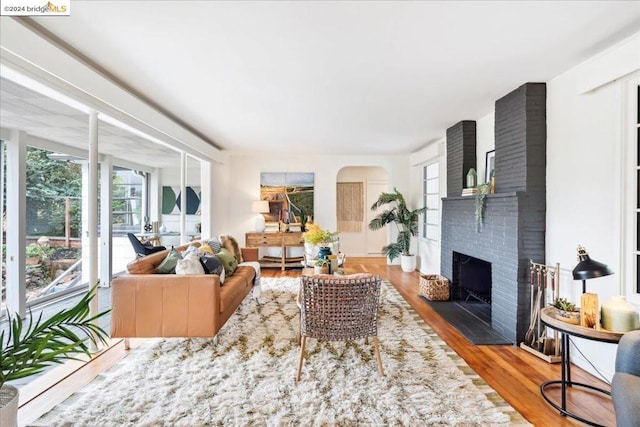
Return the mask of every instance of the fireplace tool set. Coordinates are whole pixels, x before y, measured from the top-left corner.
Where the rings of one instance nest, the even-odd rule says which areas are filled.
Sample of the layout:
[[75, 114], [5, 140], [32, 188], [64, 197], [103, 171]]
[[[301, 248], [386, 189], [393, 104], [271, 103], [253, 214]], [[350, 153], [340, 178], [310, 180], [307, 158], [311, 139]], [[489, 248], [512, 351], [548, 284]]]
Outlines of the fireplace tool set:
[[542, 325], [540, 316], [540, 312], [546, 305], [552, 305], [554, 301], [559, 295], [559, 278], [560, 268], [559, 264], [553, 266], [537, 263], [531, 260], [530, 265], [530, 323], [523, 342], [519, 346], [550, 363], [557, 363], [561, 361], [560, 339], [557, 331], [553, 330], [553, 335], [549, 336], [546, 326]]

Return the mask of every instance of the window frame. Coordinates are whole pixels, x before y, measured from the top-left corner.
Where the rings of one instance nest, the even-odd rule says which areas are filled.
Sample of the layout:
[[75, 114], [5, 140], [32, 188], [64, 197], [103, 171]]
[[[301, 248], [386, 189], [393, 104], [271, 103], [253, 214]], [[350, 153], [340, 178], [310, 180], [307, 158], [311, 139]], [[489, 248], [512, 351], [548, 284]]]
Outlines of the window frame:
[[[129, 172], [140, 179], [140, 183], [125, 182], [116, 184], [112, 183], [112, 221], [113, 233], [140, 232], [145, 223], [143, 223], [149, 209], [148, 190], [149, 174], [145, 172], [140, 172], [132, 168], [117, 166], [113, 166], [112, 180], [116, 177], [118, 172], [125, 171]], [[134, 200], [138, 201], [140, 205], [139, 210], [140, 210], [139, 217], [134, 210], [128, 211], [116, 211], [113, 205], [116, 200], [119, 201], [130, 201]], [[116, 223], [116, 217], [124, 216], [131, 215], [131, 225], [126, 222]], [[125, 189], [125, 195], [116, 197], [116, 186]], [[132, 188], [138, 188], [140, 195], [138, 196], [128, 194]], [[136, 219], [139, 224], [136, 225]], [[134, 220], [133, 216], [137, 217]]]
[[[423, 166], [422, 175], [422, 194], [423, 204], [426, 208], [422, 216], [421, 238], [426, 241], [436, 243], [440, 241], [440, 228], [441, 224], [440, 213], [441, 209], [440, 204], [440, 162], [438, 157], [428, 160]], [[430, 207], [427, 203], [428, 196], [436, 196], [438, 201], [436, 207]], [[428, 168], [434, 165], [437, 165], [437, 176], [433, 177], [428, 177]], [[436, 223], [430, 222], [427, 221], [429, 211], [430, 212], [435, 212], [438, 219]], [[430, 236], [427, 231], [429, 226], [434, 226], [438, 231], [437, 236]], [[435, 181], [435, 192], [428, 192], [428, 185], [429, 181]]]
[[626, 149], [621, 150], [621, 163], [624, 172], [622, 176], [621, 195], [624, 215], [623, 226], [621, 232], [622, 239], [621, 270], [621, 291], [628, 301], [635, 305], [640, 305], [640, 184], [640, 73], [632, 78], [628, 79], [623, 86], [623, 94], [625, 114], [623, 124], [623, 145]]

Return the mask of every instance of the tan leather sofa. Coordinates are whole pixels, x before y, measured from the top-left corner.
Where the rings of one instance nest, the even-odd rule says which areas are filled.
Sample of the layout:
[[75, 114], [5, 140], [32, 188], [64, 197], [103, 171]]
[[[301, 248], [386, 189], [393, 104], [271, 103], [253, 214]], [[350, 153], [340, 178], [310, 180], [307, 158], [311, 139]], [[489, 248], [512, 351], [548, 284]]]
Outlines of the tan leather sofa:
[[[191, 275], [155, 274], [159, 265], [167, 255], [168, 249], [134, 260], [127, 265], [128, 274], [115, 278], [112, 283], [111, 337], [125, 338], [125, 345], [128, 349], [128, 337], [214, 337], [252, 289], [256, 270], [248, 266], [239, 266], [231, 276], [227, 277], [221, 286], [219, 275]], [[244, 261], [258, 261], [258, 250], [252, 248], [241, 248]], [[176, 249], [184, 250], [187, 244]]]

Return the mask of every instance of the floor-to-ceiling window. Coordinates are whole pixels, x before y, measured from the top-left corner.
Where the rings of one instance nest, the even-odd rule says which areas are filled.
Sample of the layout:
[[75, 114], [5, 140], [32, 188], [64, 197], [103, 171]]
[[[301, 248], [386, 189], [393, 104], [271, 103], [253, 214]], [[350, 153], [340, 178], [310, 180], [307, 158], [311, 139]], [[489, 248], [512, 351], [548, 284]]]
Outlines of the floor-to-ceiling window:
[[[152, 136], [101, 112], [97, 112], [98, 126], [90, 126], [90, 117], [97, 109], [95, 104], [85, 105], [43, 84], [12, 71], [4, 74], [0, 78], [3, 95], [0, 99], [2, 118], [0, 130], [0, 164], [7, 167], [0, 175], [0, 193], [2, 197], [2, 247], [3, 271], [0, 289], [0, 316], [9, 308], [24, 315], [25, 310], [78, 289], [73, 286], [86, 286], [89, 255], [87, 220], [87, 199], [98, 197], [98, 266], [101, 284], [109, 284], [111, 275], [123, 272], [135, 255], [126, 236], [127, 232], [141, 232], [146, 221], [158, 221], [170, 231], [181, 231], [180, 215], [163, 215], [160, 208], [162, 186], [180, 186], [179, 172], [181, 152], [156, 136]], [[89, 153], [94, 136], [97, 140], [98, 162], [98, 194], [88, 194]], [[186, 169], [186, 185], [198, 191], [202, 186], [198, 160], [197, 166], [188, 162]], [[200, 210], [198, 206], [198, 211], [186, 218], [185, 233], [199, 234]], [[180, 244], [182, 236], [167, 236], [173, 240], [162, 244]], [[8, 252], [11, 257], [7, 278], [4, 260]], [[103, 183], [107, 176], [112, 176], [109, 185]], [[165, 168], [172, 172], [163, 174]], [[26, 265], [27, 257], [32, 264]]]
[[26, 164], [26, 283], [27, 301], [34, 301], [42, 297], [69, 289], [78, 284], [80, 269], [79, 261], [81, 257], [82, 249], [80, 244], [81, 220], [81, 205], [82, 175], [81, 166], [66, 155], [32, 147], [27, 147]]

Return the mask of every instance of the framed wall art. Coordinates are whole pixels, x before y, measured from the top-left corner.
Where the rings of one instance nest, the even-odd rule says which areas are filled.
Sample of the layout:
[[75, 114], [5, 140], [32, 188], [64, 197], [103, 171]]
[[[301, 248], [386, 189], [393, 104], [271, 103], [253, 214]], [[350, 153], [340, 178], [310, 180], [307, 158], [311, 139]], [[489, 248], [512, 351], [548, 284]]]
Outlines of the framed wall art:
[[485, 183], [491, 182], [490, 181], [495, 169], [495, 150], [491, 150], [493, 151], [489, 151], [486, 153], [485, 166]]
[[265, 214], [265, 218], [268, 223], [281, 221], [287, 223], [304, 223], [308, 217], [313, 217], [314, 211], [314, 173], [266, 172], [261, 173], [260, 192], [260, 199], [269, 201], [270, 212]]

